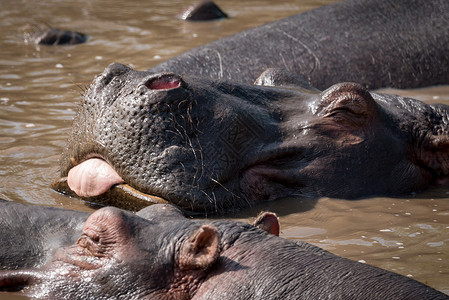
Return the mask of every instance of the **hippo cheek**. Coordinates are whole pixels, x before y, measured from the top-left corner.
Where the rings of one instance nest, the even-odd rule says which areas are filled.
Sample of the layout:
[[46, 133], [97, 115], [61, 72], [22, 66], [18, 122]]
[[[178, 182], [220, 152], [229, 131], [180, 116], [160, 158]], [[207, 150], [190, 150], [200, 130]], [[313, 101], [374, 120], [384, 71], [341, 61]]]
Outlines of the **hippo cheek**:
[[[253, 202], [262, 201], [270, 201], [285, 197], [306, 196], [339, 196], [352, 199], [351, 191], [363, 191], [363, 184], [370, 184], [358, 179], [356, 174], [376, 180], [372, 156], [378, 154], [380, 159], [384, 152], [379, 150], [380, 144], [391, 144], [387, 132], [383, 128], [381, 122], [381, 114], [376, 103], [368, 91], [359, 85], [351, 83], [342, 83], [333, 86], [321, 93], [317, 99], [309, 103], [310, 111], [294, 115], [293, 120], [283, 124], [284, 140], [272, 155], [245, 170], [242, 174], [240, 186], [247, 199], [253, 199]], [[355, 177], [348, 181], [348, 176]], [[301, 120], [297, 121], [300, 116]]]

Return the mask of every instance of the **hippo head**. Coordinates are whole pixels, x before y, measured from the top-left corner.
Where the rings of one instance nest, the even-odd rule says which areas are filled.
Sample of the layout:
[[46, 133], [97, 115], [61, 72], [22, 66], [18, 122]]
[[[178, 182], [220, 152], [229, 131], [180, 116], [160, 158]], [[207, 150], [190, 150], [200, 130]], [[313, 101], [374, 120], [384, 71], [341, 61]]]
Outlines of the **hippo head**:
[[112, 207], [106, 207], [98, 210], [89, 216], [85, 223], [81, 234], [74, 245], [60, 248], [55, 253], [50, 261], [44, 265], [29, 269], [5, 270], [0, 271], [0, 291], [21, 292], [28, 296], [39, 299], [105, 299], [189, 299], [194, 295], [213, 267], [217, 265], [222, 250], [228, 247], [232, 240], [223, 238], [222, 233], [226, 232], [235, 239], [242, 230], [265, 234], [255, 227], [275, 235], [279, 235], [279, 225], [277, 217], [273, 213], [267, 212], [260, 214], [253, 225], [228, 222], [215, 224], [204, 221], [194, 221], [184, 218], [179, 209], [169, 204], [158, 204], [146, 208], [135, 214]]
[[196, 285], [200, 283], [204, 273], [219, 255], [219, 237], [215, 228], [211, 225], [197, 225], [190, 223], [168, 205], [162, 205], [162, 207], [154, 206], [153, 211], [146, 214], [147, 219], [110, 207], [101, 209], [92, 214], [85, 223], [83, 231], [75, 245], [57, 250], [51, 261], [42, 267], [26, 270], [0, 271], [0, 291], [16, 291], [21, 290], [24, 294], [41, 299], [67, 299], [67, 294], [72, 299], [187, 299], [186, 295], [193, 293]]
[[[358, 84], [350, 83], [337, 84], [322, 92], [282, 76], [269, 76], [268, 80], [258, 80], [259, 83], [278, 86], [247, 85], [199, 78], [190, 78], [171, 73], [156, 74], [135, 71], [121, 64], [112, 64], [96, 78], [84, 97], [73, 125], [72, 132], [61, 159], [61, 179], [54, 184], [54, 189], [88, 198], [97, 197], [106, 193], [108, 199], [116, 199], [115, 205], [127, 206], [126, 203], [170, 202], [186, 210], [202, 212], [219, 211], [287, 197], [310, 196], [325, 196], [351, 199], [371, 195], [397, 195], [425, 188], [430, 184], [447, 180], [449, 172], [448, 107], [443, 105], [428, 105], [415, 100], [396, 96], [371, 93]], [[130, 194], [134, 195], [131, 200], [123, 200]], [[276, 84], [279, 78], [283, 79], [283, 84]]]

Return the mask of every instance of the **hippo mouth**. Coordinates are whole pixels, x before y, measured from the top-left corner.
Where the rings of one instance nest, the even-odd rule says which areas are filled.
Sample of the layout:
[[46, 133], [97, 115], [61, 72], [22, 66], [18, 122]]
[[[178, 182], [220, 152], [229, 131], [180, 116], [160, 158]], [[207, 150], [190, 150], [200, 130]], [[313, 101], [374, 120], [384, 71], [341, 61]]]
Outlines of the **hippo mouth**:
[[53, 182], [51, 187], [57, 191], [72, 197], [80, 197], [90, 202], [101, 205], [112, 205], [135, 211], [139, 210], [149, 205], [160, 203], [168, 203], [168, 201], [158, 196], [141, 192], [126, 183], [112, 166], [103, 159], [99, 157], [92, 157], [79, 164], [73, 162], [74, 166], [69, 171], [67, 176], [60, 178]]

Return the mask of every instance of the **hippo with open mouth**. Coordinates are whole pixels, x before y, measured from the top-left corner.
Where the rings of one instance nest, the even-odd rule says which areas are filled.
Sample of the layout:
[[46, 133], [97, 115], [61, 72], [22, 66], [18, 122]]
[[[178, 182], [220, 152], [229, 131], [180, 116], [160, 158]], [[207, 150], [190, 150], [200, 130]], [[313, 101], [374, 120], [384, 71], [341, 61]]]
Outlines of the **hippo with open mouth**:
[[373, 93], [354, 83], [336, 84], [321, 92], [279, 70], [268, 70], [256, 82], [270, 86], [251, 85], [183, 76], [172, 73], [153, 74], [147, 71], [136, 71], [118, 63], [109, 65], [102, 75], [97, 76], [86, 93], [73, 124], [72, 132], [61, 159], [61, 178], [52, 185], [57, 191], [92, 199], [103, 196], [117, 206], [137, 210], [148, 204], [169, 202], [189, 211], [204, 212], [217, 212], [287, 197], [334, 197], [352, 199], [375, 195], [401, 195], [426, 188], [434, 184], [447, 184], [449, 180], [449, 107], [441, 104], [429, 105], [413, 99]]

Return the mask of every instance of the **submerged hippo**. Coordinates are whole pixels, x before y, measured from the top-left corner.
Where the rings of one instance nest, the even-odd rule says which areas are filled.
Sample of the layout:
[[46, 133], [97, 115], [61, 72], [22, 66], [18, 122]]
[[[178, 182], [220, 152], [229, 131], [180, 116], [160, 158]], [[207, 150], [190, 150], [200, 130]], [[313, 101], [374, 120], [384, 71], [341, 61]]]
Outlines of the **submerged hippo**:
[[[56, 190], [85, 197], [94, 197], [107, 193], [107, 199], [116, 199], [115, 205], [127, 208], [138, 209], [151, 203], [170, 202], [188, 211], [213, 212], [289, 197], [311, 197], [324, 196], [351, 199], [373, 195], [399, 195], [423, 189], [433, 184], [447, 184], [449, 180], [449, 107], [441, 104], [429, 105], [416, 100], [397, 96], [371, 93], [356, 83], [342, 83], [334, 85], [322, 92], [302, 86], [299, 78], [295, 83], [295, 77], [279, 76], [273, 71], [265, 72], [257, 82], [273, 85], [269, 86], [250, 85], [177, 75], [173, 73], [138, 72], [120, 64], [111, 64], [90, 86], [75, 118], [70, 138], [61, 158], [61, 178], [53, 186]], [[276, 86], [278, 77], [282, 81]]]
[[449, 0], [434, 0], [430, 1], [416, 0], [381, 1], [375, 0], [348, 0], [325, 6], [233, 35], [201, 46], [166, 61], [150, 69], [155, 73], [166, 72], [217, 79], [228, 79], [239, 82], [250, 83], [267, 68], [283, 68], [293, 73], [301, 75], [315, 87], [324, 89], [335, 83], [346, 81], [355, 81], [371, 89], [383, 87], [409, 88], [443, 84], [449, 84], [449, 26]]
[[[110, 207], [98, 210], [82, 221], [75, 212], [75, 221], [67, 222], [67, 216], [74, 212], [47, 208], [35, 208], [35, 214], [53, 215], [57, 212], [64, 216], [55, 220], [53, 216], [46, 220], [52, 222], [48, 226], [44, 217], [30, 224], [28, 215], [20, 213], [26, 206], [15, 203], [0, 203], [0, 209], [13, 212], [2, 218], [0, 230], [14, 233], [18, 230], [35, 240], [48, 240], [47, 231], [56, 225], [63, 238], [68, 231], [67, 240], [62, 246], [53, 247], [47, 262], [38, 262], [33, 266], [13, 265], [1, 257], [0, 291], [17, 292], [40, 299], [233, 299], [319, 299], [420, 300], [429, 299], [438, 300], [449, 299], [448, 296], [412, 279], [391, 272], [336, 256], [322, 249], [306, 243], [288, 241], [263, 231], [258, 226], [278, 234], [279, 225], [275, 216], [270, 213], [262, 214], [256, 221], [256, 226], [232, 221], [195, 221], [184, 218], [178, 210], [170, 205], [154, 205], [134, 214]], [[23, 245], [2, 239], [1, 253], [20, 251]], [[28, 227], [29, 233], [24, 230], [23, 220]], [[39, 232], [39, 236], [31, 236], [32, 232]], [[79, 231], [78, 238], [71, 233]]]
[[192, 5], [176, 16], [180, 19], [188, 21], [209, 21], [227, 18], [227, 14], [220, 9], [214, 2], [210, 1], [203, 1]]
[[72, 45], [84, 43], [88, 40], [88, 36], [82, 33], [74, 31], [65, 30], [61, 30], [56, 28], [52, 28], [42, 29], [38, 28], [35, 32], [26, 34], [25, 37], [26, 42], [41, 45], [48, 45], [52, 46], [57, 45]]

